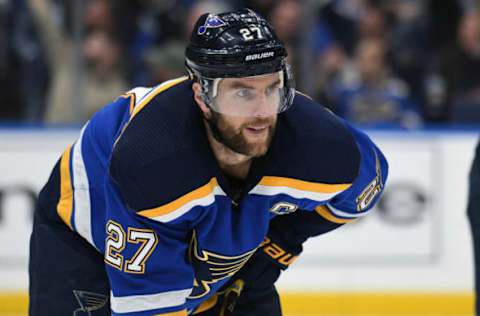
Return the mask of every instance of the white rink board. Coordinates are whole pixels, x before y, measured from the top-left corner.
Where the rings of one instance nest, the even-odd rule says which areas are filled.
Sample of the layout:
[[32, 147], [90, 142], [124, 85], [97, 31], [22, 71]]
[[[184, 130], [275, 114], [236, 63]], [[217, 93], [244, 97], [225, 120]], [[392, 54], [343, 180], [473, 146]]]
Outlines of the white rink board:
[[[470, 291], [472, 287], [472, 257], [468, 223], [466, 217], [467, 176], [477, 135], [473, 133], [376, 132], [371, 134], [390, 162], [390, 175], [382, 204], [363, 220], [309, 241], [301, 257], [281, 278], [280, 287], [285, 290], [333, 290], [337, 291], [372, 290]], [[0, 130], [0, 213], [0, 271], [0, 290], [27, 289], [28, 240], [31, 228], [32, 194], [38, 191], [45, 182], [53, 165], [67, 145], [75, 140], [79, 131], [71, 130]]]

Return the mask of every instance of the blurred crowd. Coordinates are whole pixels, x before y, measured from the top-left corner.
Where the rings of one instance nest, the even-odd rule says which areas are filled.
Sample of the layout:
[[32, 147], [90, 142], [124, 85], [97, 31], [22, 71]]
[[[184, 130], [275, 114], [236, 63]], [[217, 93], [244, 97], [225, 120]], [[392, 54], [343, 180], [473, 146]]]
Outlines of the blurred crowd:
[[480, 19], [477, 0], [239, 0], [230, 1], [210, 0], [98, 0], [69, 1], [52, 0], [0, 0], [0, 122], [37, 122], [75, 124], [84, 122], [98, 109], [134, 86], [151, 86], [172, 78], [186, 74], [183, 57], [185, 46], [194, 23], [204, 12], [221, 12], [240, 7], [252, 8], [266, 17], [287, 46], [290, 60], [296, 75], [297, 89], [306, 93], [336, 113], [358, 124], [381, 127], [415, 128], [434, 123], [480, 123]]

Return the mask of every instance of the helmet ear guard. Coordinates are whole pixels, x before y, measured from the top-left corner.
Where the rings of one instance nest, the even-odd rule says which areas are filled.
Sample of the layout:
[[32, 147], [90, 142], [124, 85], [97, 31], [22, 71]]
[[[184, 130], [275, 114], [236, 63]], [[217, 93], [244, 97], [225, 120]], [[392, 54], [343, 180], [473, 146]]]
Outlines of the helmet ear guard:
[[283, 72], [284, 84], [286, 88], [287, 95], [286, 96], [286, 106], [285, 110], [289, 108], [293, 103], [293, 102], [295, 95], [295, 81], [293, 73], [291, 66], [287, 63], [285, 63], [285, 71]]
[[203, 76], [198, 72], [193, 69], [189, 66], [188, 60], [186, 60], [185, 64], [189, 74], [189, 78], [197, 81], [201, 88], [200, 95], [202, 100], [207, 106], [211, 107], [211, 104], [213, 101], [209, 95], [217, 94], [213, 92], [218, 86], [219, 78], [215, 79], [211, 78], [207, 78]]

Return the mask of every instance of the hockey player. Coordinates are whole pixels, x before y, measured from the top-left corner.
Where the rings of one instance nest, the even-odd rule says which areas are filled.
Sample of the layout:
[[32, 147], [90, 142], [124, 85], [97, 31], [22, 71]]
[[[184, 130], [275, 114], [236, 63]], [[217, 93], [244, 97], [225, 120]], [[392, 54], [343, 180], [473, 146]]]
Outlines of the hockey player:
[[30, 267], [30, 315], [228, 315], [281, 315], [278, 297], [273, 284], [282, 270], [290, 265], [300, 252], [302, 243], [309, 237], [323, 233], [366, 215], [384, 188], [388, 165], [383, 155], [368, 137], [294, 89], [293, 76], [287, 63], [285, 47], [277, 38], [269, 24], [253, 11], [245, 9], [218, 15], [206, 14], [199, 18], [186, 51], [186, 64], [191, 76], [172, 80], [151, 88], [135, 88], [98, 112], [83, 128], [77, 141], [64, 152], [39, 196], [31, 242]]

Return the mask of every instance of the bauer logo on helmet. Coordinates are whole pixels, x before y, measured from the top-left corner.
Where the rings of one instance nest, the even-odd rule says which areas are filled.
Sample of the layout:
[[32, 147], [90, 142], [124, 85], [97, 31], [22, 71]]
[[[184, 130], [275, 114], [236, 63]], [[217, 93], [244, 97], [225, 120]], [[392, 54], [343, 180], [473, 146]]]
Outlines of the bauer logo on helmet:
[[274, 52], [265, 52], [260, 54], [260, 53], [248, 55], [245, 57], [245, 61], [250, 61], [267, 58], [272, 57], [274, 56]]

